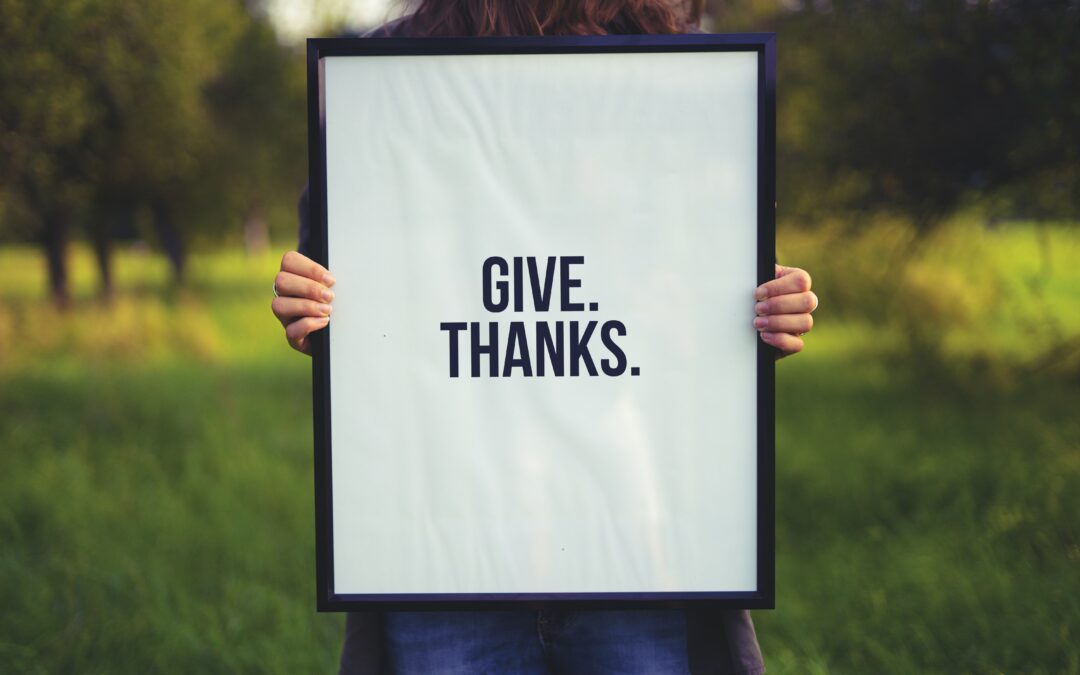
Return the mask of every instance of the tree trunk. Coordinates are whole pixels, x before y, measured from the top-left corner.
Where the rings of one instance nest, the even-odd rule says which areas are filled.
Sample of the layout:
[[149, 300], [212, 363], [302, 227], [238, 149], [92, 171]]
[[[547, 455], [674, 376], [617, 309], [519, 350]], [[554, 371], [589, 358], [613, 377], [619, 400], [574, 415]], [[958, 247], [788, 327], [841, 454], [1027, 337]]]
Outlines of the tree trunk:
[[176, 226], [171, 208], [163, 202], [157, 202], [153, 208], [154, 222], [160, 242], [171, 264], [174, 275], [174, 282], [180, 286], [184, 280], [185, 265], [186, 259], [181, 236]]
[[243, 228], [245, 251], [249, 256], [264, 254], [269, 248], [269, 236], [268, 229], [261, 205], [253, 204], [249, 208], [245, 217]]
[[66, 309], [71, 306], [67, 269], [67, 247], [69, 236], [70, 224], [68, 215], [62, 211], [50, 210], [40, 214], [44, 228], [42, 242], [45, 252], [48, 271], [50, 292], [52, 300], [59, 309]]
[[112, 225], [109, 219], [111, 215], [106, 217], [100, 222], [95, 223], [91, 231], [92, 243], [99, 274], [99, 294], [102, 300], [106, 302], [111, 301], [114, 295], [114, 287], [111, 262], [112, 262]]

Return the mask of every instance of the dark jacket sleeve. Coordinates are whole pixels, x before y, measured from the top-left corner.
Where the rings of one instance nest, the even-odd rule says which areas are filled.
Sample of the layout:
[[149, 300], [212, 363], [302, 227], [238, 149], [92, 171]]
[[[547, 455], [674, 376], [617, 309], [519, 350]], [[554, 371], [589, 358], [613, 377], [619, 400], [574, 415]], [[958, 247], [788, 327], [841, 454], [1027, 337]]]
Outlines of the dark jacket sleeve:
[[386, 672], [383, 661], [382, 644], [383, 635], [381, 614], [376, 612], [352, 612], [347, 615], [345, 626], [345, 639], [340, 658], [339, 675], [381, 675]]
[[299, 198], [298, 209], [298, 240], [297, 251], [310, 258], [310, 236], [309, 207], [309, 189], [306, 184]]
[[687, 610], [688, 648], [690, 671], [693, 675], [759, 675], [766, 671], [749, 610]]

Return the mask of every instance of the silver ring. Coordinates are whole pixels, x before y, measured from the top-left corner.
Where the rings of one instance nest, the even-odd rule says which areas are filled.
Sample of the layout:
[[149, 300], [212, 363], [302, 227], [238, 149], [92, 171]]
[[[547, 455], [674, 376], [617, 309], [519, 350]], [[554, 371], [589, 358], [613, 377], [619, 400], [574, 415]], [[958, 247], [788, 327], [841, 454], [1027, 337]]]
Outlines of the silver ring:
[[272, 287], [273, 289], [273, 293], [275, 297], [280, 297], [278, 292], [276, 288], [276, 280], [275, 280]]

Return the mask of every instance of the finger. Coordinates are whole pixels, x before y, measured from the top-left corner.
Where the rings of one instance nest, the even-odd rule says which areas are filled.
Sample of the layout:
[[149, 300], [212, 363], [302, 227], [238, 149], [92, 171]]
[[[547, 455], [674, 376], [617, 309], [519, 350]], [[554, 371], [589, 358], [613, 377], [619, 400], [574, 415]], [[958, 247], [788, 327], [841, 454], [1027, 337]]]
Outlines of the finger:
[[766, 298], [789, 294], [808, 292], [811, 288], [811, 276], [803, 269], [777, 266], [777, 278], [761, 285], [756, 289], [755, 296], [757, 300], [765, 300]]
[[763, 332], [759, 334], [764, 342], [777, 348], [785, 354], [791, 354], [796, 353], [802, 350], [804, 346], [804, 342], [801, 338], [787, 333], [769, 332]]
[[755, 314], [762, 315], [799, 314], [812, 312], [818, 308], [818, 297], [811, 291], [801, 293], [782, 295], [758, 302], [755, 306]]
[[329, 316], [332, 310], [332, 305], [307, 299], [283, 296], [273, 298], [272, 309], [275, 316], [285, 325], [298, 318], [307, 317], [317, 317]]
[[296, 251], [288, 251], [283, 255], [280, 270], [317, 281], [328, 287], [334, 285], [335, 279], [326, 268]]
[[767, 332], [787, 333], [799, 335], [810, 331], [813, 326], [813, 317], [809, 314], [780, 314], [782, 315], [761, 316], [754, 318], [754, 325], [757, 330]]
[[285, 329], [286, 339], [293, 348], [305, 353], [310, 353], [308, 337], [311, 333], [327, 326], [329, 321], [329, 317], [305, 317], [294, 321], [288, 324]]
[[309, 299], [320, 302], [329, 302], [333, 300], [335, 294], [320, 282], [288, 272], [282, 271], [275, 276], [274, 286], [279, 296], [284, 296]]

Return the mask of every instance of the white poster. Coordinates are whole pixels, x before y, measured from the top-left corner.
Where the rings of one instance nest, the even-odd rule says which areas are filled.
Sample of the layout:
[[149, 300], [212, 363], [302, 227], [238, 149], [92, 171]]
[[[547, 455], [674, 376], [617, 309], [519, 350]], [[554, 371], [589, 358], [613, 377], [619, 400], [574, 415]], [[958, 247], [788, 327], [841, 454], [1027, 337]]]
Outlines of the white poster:
[[752, 325], [758, 270], [759, 58], [755, 51], [630, 52], [618, 53], [375, 55], [323, 57], [326, 263], [337, 279], [329, 339], [329, 420], [332, 593], [339, 596], [416, 595], [517, 596], [752, 592], [759, 589], [757, 335]]

